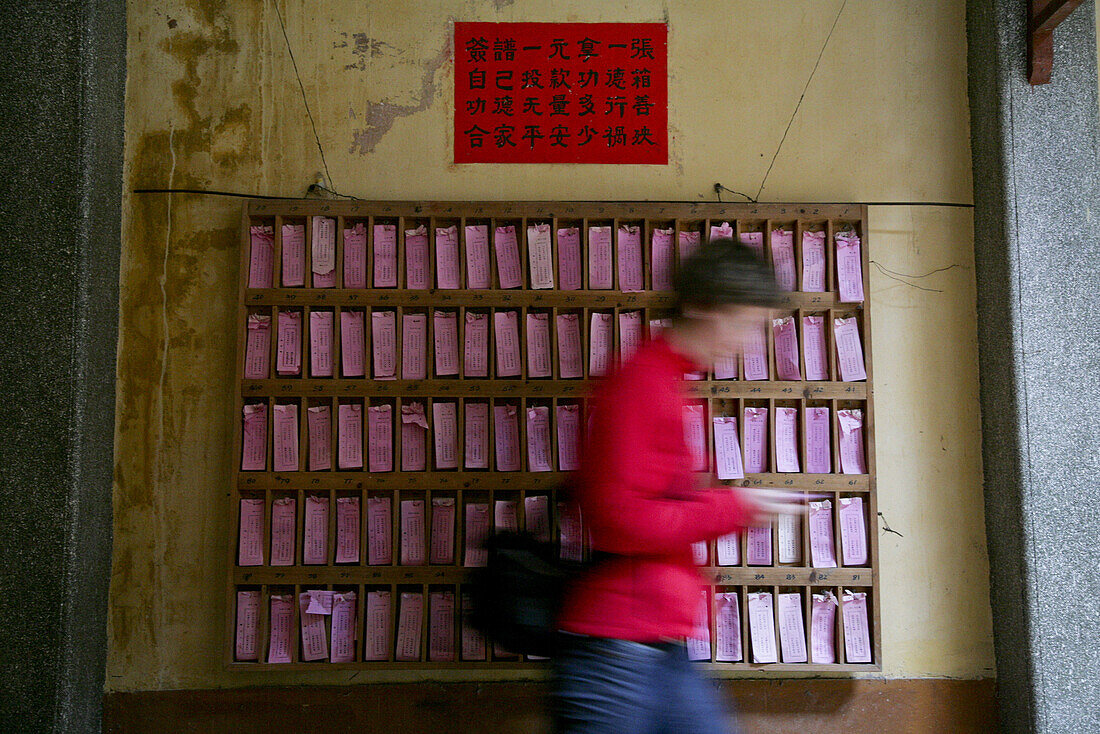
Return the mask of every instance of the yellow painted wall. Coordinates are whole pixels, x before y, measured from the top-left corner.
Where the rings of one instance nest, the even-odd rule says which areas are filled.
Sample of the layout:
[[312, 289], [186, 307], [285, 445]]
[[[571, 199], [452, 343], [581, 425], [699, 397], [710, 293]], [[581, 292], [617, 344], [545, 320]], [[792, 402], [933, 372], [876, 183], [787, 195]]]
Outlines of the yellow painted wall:
[[[282, 0], [279, 4], [335, 187], [362, 198], [711, 200], [716, 180], [736, 190], [757, 192], [842, 0], [607, 2], [550, 0], [440, 1]], [[329, 672], [246, 675], [221, 671], [226, 545], [233, 532], [227, 521], [225, 484], [230, 466], [239, 200], [206, 196], [126, 195], [124, 206], [117, 414], [114, 561], [111, 595], [108, 691], [370, 680], [366, 673]], [[883, 676], [991, 676], [993, 662], [982, 505], [971, 210], [966, 209], [873, 207], [870, 212], [870, 255], [885, 268], [913, 275], [948, 268], [919, 281], [922, 291], [871, 270], [881, 509], [898, 534], [881, 535]], [[760, 198], [787, 201], [971, 201], [963, 2], [959, 0], [848, 0]], [[125, 187], [178, 187], [301, 196], [322, 166], [272, 0], [130, 0], [129, 17]], [[451, 21], [455, 20], [669, 22], [671, 164], [663, 166], [450, 165]]]

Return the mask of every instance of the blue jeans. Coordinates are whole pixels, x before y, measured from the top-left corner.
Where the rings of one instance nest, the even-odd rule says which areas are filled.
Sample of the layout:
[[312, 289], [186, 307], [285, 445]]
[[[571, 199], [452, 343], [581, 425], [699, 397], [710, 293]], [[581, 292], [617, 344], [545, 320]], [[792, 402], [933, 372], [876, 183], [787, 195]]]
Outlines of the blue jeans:
[[685, 646], [672, 643], [652, 645], [622, 640], [563, 634], [561, 646], [552, 663], [551, 710], [557, 734], [733, 734], [736, 728], [715, 684], [701, 675], [697, 665], [688, 660]]

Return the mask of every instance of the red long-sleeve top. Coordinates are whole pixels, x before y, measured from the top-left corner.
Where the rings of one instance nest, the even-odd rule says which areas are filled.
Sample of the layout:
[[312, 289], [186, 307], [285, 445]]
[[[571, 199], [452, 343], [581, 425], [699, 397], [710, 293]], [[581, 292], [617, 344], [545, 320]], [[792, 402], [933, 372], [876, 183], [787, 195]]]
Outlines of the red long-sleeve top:
[[695, 489], [690, 454], [684, 435], [683, 408], [686, 396], [683, 373], [702, 369], [690, 359], [674, 351], [667, 341], [659, 337], [643, 344], [632, 358], [597, 387], [592, 397], [593, 411], [589, 431], [582, 441], [580, 464], [575, 490], [585, 526], [590, 530], [593, 550], [611, 552], [573, 583], [564, 600], [558, 626], [569, 632], [645, 642], [692, 635], [702, 578], [692, 559], [691, 544], [733, 532], [751, 521], [752, 508], [729, 489]]

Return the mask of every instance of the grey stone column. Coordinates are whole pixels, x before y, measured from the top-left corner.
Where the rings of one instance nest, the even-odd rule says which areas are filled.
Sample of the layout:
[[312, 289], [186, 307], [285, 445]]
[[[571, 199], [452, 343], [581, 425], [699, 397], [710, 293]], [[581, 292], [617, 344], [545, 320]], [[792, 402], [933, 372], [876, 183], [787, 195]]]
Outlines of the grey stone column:
[[975, 206], [975, 229], [986, 516], [1002, 730], [1013, 732], [1100, 732], [1100, 350], [1100, 162], [1098, 158], [1097, 65], [1093, 2], [1083, 3], [1055, 32], [1054, 71], [1051, 84], [1032, 88], [1026, 81], [1024, 0], [968, 0], [969, 74]]
[[98, 732], [105, 665], [107, 593], [111, 558], [115, 367], [117, 340], [123, 111], [126, 45], [125, 3], [120, 0], [20, 0], [0, 8], [0, 102], [3, 106], [0, 145], [0, 382], [0, 732]]

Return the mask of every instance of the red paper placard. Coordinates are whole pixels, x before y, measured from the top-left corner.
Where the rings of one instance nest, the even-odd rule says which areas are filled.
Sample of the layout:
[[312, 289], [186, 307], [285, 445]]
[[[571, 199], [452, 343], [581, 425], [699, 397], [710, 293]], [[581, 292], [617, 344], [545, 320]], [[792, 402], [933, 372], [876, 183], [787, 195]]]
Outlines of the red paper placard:
[[667, 25], [656, 23], [483, 23], [455, 22], [455, 63], [454, 163], [624, 163], [665, 165], [668, 161], [667, 114]]

